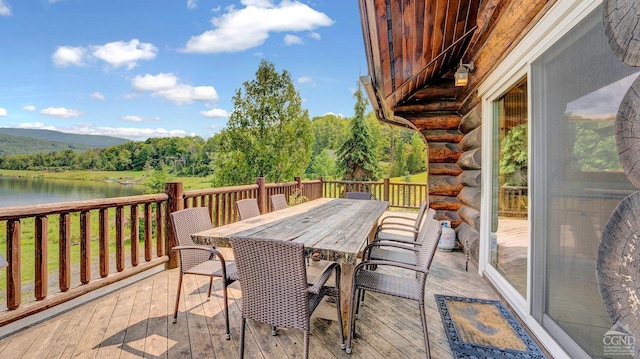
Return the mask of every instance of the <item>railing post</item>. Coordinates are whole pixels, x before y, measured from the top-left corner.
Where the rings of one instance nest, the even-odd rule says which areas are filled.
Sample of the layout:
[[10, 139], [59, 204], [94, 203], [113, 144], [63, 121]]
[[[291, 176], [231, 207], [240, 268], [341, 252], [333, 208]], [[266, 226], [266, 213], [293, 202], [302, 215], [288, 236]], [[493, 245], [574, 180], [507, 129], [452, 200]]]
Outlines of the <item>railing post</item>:
[[389, 201], [390, 183], [390, 179], [388, 178], [384, 178], [383, 185], [383, 200], [385, 201]]
[[167, 269], [178, 268], [178, 260], [177, 253], [171, 250], [171, 248], [177, 245], [177, 241], [174, 235], [174, 231], [171, 223], [169, 214], [176, 211], [183, 209], [184, 205], [183, 196], [183, 182], [167, 182], [165, 185], [165, 192], [168, 196], [167, 205], [167, 209], [165, 217], [166, 239], [166, 247], [169, 260], [166, 265]]
[[265, 178], [263, 177], [256, 177], [256, 182], [258, 186], [257, 193], [257, 200], [259, 209], [261, 214], [265, 214], [266, 212], [266, 190], [265, 183], [266, 185]]
[[321, 198], [324, 198], [325, 196], [325, 185], [322, 176], [319, 176], [318, 179], [320, 182], [320, 193], [319, 193]]
[[[295, 179], [294, 180], [297, 184], [296, 183], [296, 188], [298, 189], [300, 196], [302, 196], [306, 195], [303, 190], [302, 178], [298, 176], [297, 176], [293, 178]], [[288, 199], [287, 200], [288, 202]]]
[[7, 286], [6, 290], [7, 300], [7, 308], [10, 310], [17, 309], [21, 303], [22, 286], [21, 279], [21, 246], [20, 242], [21, 228], [21, 224], [19, 220], [9, 220], [7, 223], [7, 241], [10, 241], [6, 245], [8, 266], [7, 271]]

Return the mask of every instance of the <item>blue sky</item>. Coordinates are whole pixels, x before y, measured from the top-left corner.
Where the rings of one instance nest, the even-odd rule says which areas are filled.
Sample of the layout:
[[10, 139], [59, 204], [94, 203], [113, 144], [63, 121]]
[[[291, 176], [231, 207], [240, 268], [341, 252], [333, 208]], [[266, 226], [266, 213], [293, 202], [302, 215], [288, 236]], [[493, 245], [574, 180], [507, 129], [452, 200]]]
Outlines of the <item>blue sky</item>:
[[232, 97], [245, 81], [252, 81], [262, 58], [272, 62], [278, 71], [288, 70], [311, 117], [332, 113], [348, 117], [353, 116], [354, 93], [359, 76], [367, 73], [358, 5], [355, 0], [281, 1], [252, 0], [232, 1], [208, 0], [0, 0], [0, 127], [36, 128], [83, 134], [97, 134], [141, 140], [151, 137], [198, 135], [207, 138], [224, 127], [233, 108]]

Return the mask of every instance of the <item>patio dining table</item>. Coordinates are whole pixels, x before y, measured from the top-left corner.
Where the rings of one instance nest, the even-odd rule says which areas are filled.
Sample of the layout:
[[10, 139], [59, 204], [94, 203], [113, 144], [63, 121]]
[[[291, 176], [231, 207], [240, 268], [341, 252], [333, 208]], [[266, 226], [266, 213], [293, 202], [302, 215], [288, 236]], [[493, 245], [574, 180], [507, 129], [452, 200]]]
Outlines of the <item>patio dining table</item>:
[[321, 198], [241, 221], [192, 234], [193, 241], [198, 244], [203, 244], [221, 247], [230, 247], [229, 238], [258, 238], [283, 240], [304, 243], [307, 256], [341, 263], [341, 308], [343, 315], [343, 325], [346, 330], [349, 310], [349, 298], [352, 285], [352, 278], [356, 263], [366, 244], [372, 240], [379, 220], [389, 205], [388, 201]]

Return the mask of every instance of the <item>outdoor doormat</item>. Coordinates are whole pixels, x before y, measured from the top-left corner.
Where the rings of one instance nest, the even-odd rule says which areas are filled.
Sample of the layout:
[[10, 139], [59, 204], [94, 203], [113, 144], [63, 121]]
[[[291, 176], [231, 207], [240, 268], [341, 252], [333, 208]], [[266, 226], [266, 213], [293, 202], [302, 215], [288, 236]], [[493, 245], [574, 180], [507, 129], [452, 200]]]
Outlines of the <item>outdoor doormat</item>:
[[435, 294], [436, 300], [445, 331], [455, 358], [547, 358], [536, 343], [502, 303], [498, 301], [449, 296]]

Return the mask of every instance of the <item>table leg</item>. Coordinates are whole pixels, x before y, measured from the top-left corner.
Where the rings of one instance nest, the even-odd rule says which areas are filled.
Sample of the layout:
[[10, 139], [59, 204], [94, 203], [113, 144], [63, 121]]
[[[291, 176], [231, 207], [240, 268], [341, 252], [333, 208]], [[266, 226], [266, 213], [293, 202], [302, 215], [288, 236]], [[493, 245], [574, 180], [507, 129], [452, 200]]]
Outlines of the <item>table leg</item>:
[[342, 314], [343, 326], [343, 332], [346, 338], [347, 336], [348, 324], [349, 320], [350, 308], [350, 301], [351, 291], [353, 284], [353, 274], [357, 263], [348, 264], [343, 262], [341, 265], [340, 291], [341, 301], [340, 306]]

